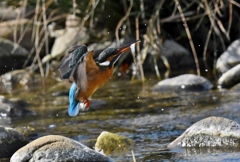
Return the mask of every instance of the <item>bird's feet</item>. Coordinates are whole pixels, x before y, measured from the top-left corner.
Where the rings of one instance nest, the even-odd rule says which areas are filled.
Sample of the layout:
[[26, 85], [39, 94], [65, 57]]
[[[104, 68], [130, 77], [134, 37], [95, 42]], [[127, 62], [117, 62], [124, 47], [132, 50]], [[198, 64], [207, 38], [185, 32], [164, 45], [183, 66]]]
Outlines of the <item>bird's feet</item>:
[[90, 101], [87, 99], [85, 100], [84, 101], [80, 103], [80, 109], [83, 111], [87, 111], [89, 109], [90, 105]]

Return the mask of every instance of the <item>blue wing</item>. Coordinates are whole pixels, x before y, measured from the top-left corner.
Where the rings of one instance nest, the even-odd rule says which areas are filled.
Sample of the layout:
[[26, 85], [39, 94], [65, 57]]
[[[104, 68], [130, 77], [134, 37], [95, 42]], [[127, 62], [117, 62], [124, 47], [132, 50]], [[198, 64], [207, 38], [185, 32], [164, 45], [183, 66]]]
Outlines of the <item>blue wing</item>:
[[77, 88], [76, 84], [74, 83], [72, 83], [69, 93], [69, 100], [70, 104], [69, 102], [68, 112], [69, 116], [73, 116], [71, 117], [77, 116], [78, 112], [79, 114], [80, 106], [80, 102], [75, 99], [75, 92]]

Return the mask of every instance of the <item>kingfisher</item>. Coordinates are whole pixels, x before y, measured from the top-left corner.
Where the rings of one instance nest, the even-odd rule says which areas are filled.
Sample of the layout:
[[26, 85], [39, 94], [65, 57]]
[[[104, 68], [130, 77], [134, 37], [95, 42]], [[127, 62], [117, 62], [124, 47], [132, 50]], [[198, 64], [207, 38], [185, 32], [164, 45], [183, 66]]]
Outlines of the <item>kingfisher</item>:
[[68, 79], [71, 84], [72, 82], [69, 92], [69, 101], [68, 114], [73, 117], [78, 115], [80, 110], [88, 110], [90, 106], [89, 98], [93, 95], [94, 92], [104, 85], [105, 82], [110, 79], [112, 75], [114, 70], [114, 66], [117, 61], [123, 53], [130, 50], [134, 50], [136, 43], [137, 45], [140, 41], [138, 40], [131, 43], [117, 48], [109, 47], [104, 50], [94, 59], [93, 54], [94, 56], [94, 50], [88, 50], [87, 46], [83, 45], [74, 46], [68, 51], [69, 55], [63, 58], [60, 63], [59, 68], [60, 75], [62, 79]]

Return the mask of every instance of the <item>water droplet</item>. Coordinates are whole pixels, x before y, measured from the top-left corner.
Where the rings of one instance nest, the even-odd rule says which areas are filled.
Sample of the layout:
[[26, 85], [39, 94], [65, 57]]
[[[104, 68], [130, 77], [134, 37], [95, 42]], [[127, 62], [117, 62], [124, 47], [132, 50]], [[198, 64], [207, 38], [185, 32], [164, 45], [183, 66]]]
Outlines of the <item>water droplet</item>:
[[215, 96], [212, 97], [213, 100], [217, 100], [217, 97]]
[[181, 89], [185, 89], [185, 85], [181, 85]]
[[55, 124], [51, 124], [50, 126], [49, 124], [49, 128], [55, 128], [57, 126]]

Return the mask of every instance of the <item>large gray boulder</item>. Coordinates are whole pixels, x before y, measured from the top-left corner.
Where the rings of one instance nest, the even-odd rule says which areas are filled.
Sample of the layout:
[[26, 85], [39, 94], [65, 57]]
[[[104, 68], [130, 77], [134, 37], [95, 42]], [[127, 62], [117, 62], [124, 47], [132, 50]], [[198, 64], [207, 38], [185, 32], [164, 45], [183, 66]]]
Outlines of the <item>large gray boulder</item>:
[[209, 90], [213, 88], [213, 86], [211, 82], [210, 82], [205, 78], [204, 77], [193, 74], [184, 74], [179, 76], [163, 80], [157, 83], [152, 89], [155, 91], [192, 91], [196, 91]]
[[240, 39], [239, 39], [237, 40], [236, 40], [231, 44], [230, 45], [225, 52], [223, 52], [219, 58], [217, 60], [216, 67], [219, 73], [222, 74], [224, 73], [236, 65], [240, 63]]
[[0, 58], [1, 62], [0, 67], [0, 74], [2, 74], [8, 71], [15, 69], [22, 68], [23, 64], [26, 59], [29, 52], [24, 48], [17, 44], [9, 40], [2, 38], [0, 38]]
[[167, 60], [170, 66], [171, 70], [174, 69], [178, 69], [180, 68], [184, 70], [188, 68], [186, 67], [191, 67], [195, 66], [195, 65], [192, 54], [185, 48], [177, 42], [173, 40], [167, 39], [163, 42], [157, 41], [156, 44], [161, 47], [161, 51], [155, 50], [157, 49], [151, 46], [148, 50], [148, 53], [151, 55], [147, 55], [145, 60], [143, 66], [145, 70], [155, 71], [154, 67], [154, 63], [153, 58], [154, 57], [158, 58], [157, 61], [158, 68], [161, 69], [166, 68], [164, 63], [160, 56], [160, 55], [164, 56]]
[[186, 147], [226, 147], [224, 146], [236, 147], [240, 146], [240, 125], [237, 123], [231, 120], [225, 118], [212, 116], [199, 121], [194, 124], [190, 127], [180, 136], [168, 145], [168, 148], [173, 148], [177, 146]]
[[106, 162], [110, 162], [114, 161], [110, 158], [102, 154], [91, 149], [77, 141], [71, 139], [63, 136], [57, 135], [49, 135], [37, 139], [28, 144], [20, 149], [16, 152], [14, 154], [9, 161], [14, 162], [35, 162], [56, 161], [69, 161], [86, 162], [91, 161]]
[[165, 55], [168, 60], [170, 64], [173, 69], [180, 67], [184, 67], [192, 65], [194, 65], [194, 62], [192, 54], [184, 47], [178, 43], [173, 40], [169, 40], [167, 39], [162, 43], [163, 47], [162, 51], [163, 55]]
[[27, 141], [23, 135], [19, 132], [12, 128], [3, 126], [0, 125], [0, 158], [7, 158], [11, 157], [14, 153], [16, 151], [20, 148], [27, 144]]
[[230, 69], [226, 72], [222, 74], [222, 75], [218, 80], [218, 84], [223, 88], [230, 88], [239, 83], [240, 81], [240, 64], [237, 65]]

